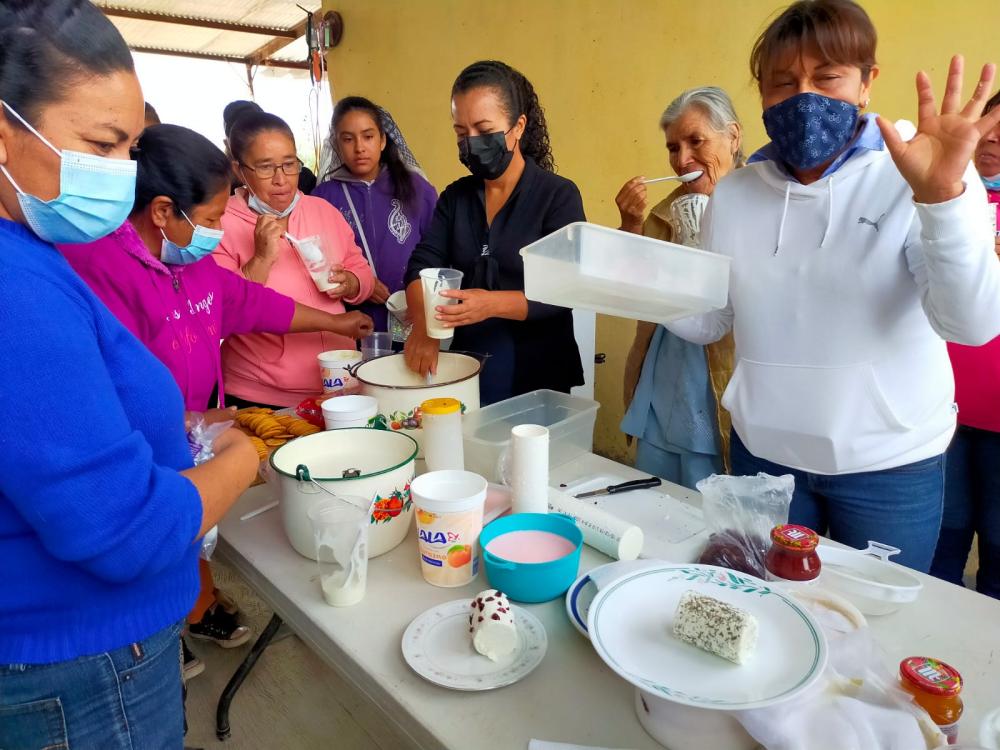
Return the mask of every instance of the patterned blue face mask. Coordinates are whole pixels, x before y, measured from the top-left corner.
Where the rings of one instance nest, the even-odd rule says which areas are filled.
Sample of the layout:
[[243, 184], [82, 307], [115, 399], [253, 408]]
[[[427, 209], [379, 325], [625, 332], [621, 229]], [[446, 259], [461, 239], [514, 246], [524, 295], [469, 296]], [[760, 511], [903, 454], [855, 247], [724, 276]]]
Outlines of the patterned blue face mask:
[[182, 210], [181, 214], [194, 230], [190, 243], [186, 246], [182, 247], [168, 239], [162, 229], [163, 240], [160, 259], [163, 263], [171, 265], [185, 265], [194, 263], [209, 255], [217, 248], [224, 234], [223, 230], [216, 230], [194, 224]]
[[991, 177], [981, 177], [982, 182], [987, 190], [995, 192], [1000, 192], [1000, 173]]
[[29, 227], [40, 238], [51, 243], [79, 244], [92, 242], [109, 234], [122, 225], [128, 216], [134, 204], [137, 162], [101, 157], [91, 154], [58, 149], [3, 101], [2, 106], [61, 158], [60, 193], [55, 199], [44, 201], [21, 190], [4, 166], [0, 164], [0, 170], [17, 192], [20, 208]]
[[856, 132], [860, 108], [847, 102], [810, 92], [798, 94], [768, 108], [762, 113], [766, 131], [782, 160], [795, 169], [804, 170], [818, 166], [833, 159], [848, 143]]

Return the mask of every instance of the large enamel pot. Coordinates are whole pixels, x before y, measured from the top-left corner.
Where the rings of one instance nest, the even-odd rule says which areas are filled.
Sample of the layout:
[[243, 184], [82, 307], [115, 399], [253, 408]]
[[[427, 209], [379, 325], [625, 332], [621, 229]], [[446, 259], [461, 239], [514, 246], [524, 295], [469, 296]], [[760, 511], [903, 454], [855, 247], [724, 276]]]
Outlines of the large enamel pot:
[[368, 558], [384, 554], [402, 542], [410, 525], [413, 512], [409, 484], [414, 477], [417, 442], [404, 433], [364, 428], [347, 428], [321, 432], [293, 440], [280, 447], [271, 455], [270, 462], [278, 489], [285, 531], [293, 548], [305, 557], [316, 559], [312, 526], [307, 514], [313, 505], [333, 495], [362, 497], [369, 501], [378, 496], [370, 521]]
[[483, 363], [473, 355], [455, 352], [440, 352], [437, 373], [431, 384], [408, 368], [402, 353], [379, 357], [365, 362], [353, 368], [353, 375], [360, 383], [362, 393], [377, 398], [378, 404], [376, 426], [410, 435], [417, 441], [419, 447], [418, 458], [423, 458], [422, 434], [420, 405], [426, 400], [437, 398], [456, 398], [463, 404], [463, 412], [475, 410], [480, 407], [479, 376]]

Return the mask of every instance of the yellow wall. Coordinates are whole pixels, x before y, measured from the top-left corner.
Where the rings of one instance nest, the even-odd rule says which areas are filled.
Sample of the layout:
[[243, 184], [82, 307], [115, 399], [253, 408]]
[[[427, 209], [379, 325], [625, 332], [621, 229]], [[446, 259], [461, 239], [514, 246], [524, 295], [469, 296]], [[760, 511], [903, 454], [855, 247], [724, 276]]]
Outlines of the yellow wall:
[[[589, 220], [617, 227], [618, 215], [612, 199], [622, 183], [635, 174], [670, 174], [656, 122], [664, 106], [683, 89], [699, 85], [720, 85], [731, 94], [746, 125], [747, 143], [751, 148], [763, 142], [759, 103], [750, 81], [747, 60], [752, 41], [782, 2], [773, 0], [511, 0], [493, 3], [446, 0], [324, 0], [324, 6], [342, 13], [346, 29], [341, 45], [328, 56], [334, 96], [367, 95], [390, 110], [433, 183], [440, 189], [465, 172], [457, 160], [449, 115], [449, 88], [460, 69], [476, 59], [499, 58], [518, 68], [533, 82], [546, 111], [559, 172], [580, 186]], [[940, 89], [951, 53], [965, 53], [975, 77], [983, 61], [1000, 58], [997, 0], [869, 0], [864, 3], [880, 32], [879, 60], [884, 69], [873, 91], [872, 108], [894, 118], [915, 117], [914, 75], [921, 66], [927, 68]], [[596, 351], [608, 353], [608, 363], [597, 368], [596, 398], [602, 403], [595, 438], [598, 451], [618, 458], [627, 454], [620, 431], [622, 362], [632, 338], [633, 322], [600, 316]], [[669, 187], [653, 186], [651, 198], [665, 197]]]

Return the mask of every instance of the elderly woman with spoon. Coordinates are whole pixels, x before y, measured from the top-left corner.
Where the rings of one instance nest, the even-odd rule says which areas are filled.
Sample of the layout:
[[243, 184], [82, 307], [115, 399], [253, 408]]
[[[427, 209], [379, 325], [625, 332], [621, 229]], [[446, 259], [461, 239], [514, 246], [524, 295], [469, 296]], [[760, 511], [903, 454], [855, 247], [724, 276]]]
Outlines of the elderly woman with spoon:
[[[635, 465], [641, 470], [689, 487], [704, 477], [722, 471], [727, 464], [729, 416], [718, 402], [732, 372], [733, 350], [731, 335], [706, 347], [684, 341], [659, 325], [639, 321], [625, 369], [624, 390], [626, 413], [620, 428], [638, 441]], [[680, 185], [646, 215], [647, 185], [661, 181], [635, 177], [624, 185], [615, 199], [622, 218], [621, 229], [653, 238], [698, 246], [698, 220], [719, 179], [744, 162], [741, 146], [742, 128], [728, 94], [714, 86], [687, 90], [670, 103], [660, 119], [671, 166]]]

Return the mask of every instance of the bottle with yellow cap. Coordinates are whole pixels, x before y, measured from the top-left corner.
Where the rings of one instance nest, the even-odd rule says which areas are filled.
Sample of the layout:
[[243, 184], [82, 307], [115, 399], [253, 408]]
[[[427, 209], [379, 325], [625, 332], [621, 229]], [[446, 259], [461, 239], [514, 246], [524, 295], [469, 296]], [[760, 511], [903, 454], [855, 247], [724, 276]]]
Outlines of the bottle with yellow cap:
[[461, 403], [455, 398], [436, 398], [424, 401], [421, 405], [424, 455], [428, 471], [451, 470], [464, 470], [464, 462]]

